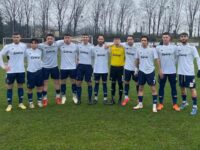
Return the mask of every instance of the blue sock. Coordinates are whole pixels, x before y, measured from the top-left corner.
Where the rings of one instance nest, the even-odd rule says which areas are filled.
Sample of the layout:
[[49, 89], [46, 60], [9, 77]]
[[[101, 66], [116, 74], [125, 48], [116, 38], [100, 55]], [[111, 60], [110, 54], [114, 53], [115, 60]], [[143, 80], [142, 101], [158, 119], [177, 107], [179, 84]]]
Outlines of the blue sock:
[[91, 99], [92, 97], [92, 90], [93, 92], [92, 86], [88, 86], [88, 98]]
[[153, 95], [152, 98], [153, 100], [153, 104], [157, 104], [157, 95]]
[[99, 88], [99, 83], [95, 83], [94, 92], [95, 96], [98, 96]]
[[186, 101], [187, 96], [186, 95], [182, 95], [182, 99], [183, 103], [186, 103], [187, 99]]
[[103, 83], [103, 87], [104, 97], [107, 97], [107, 83]]
[[197, 97], [193, 97], [192, 99], [193, 101], [193, 106], [197, 106]]
[[13, 90], [11, 89], [7, 89], [7, 101], [10, 106], [12, 103]]
[[61, 84], [61, 94], [64, 95], [66, 94], [66, 84]]
[[163, 104], [163, 96], [159, 96], [159, 100], [160, 104]]
[[172, 99], [173, 101], [173, 105], [177, 104], [177, 96], [173, 96]]
[[77, 89], [76, 84], [72, 84], [71, 88], [74, 95], [75, 93], [76, 95], [77, 91], [76, 87]]
[[43, 97], [47, 97], [47, 91], [43, 91], [42, 93]]
[[42, 92], [37, 92], [37, 97], [38, 101], [42, 101]]
[[28, 93], [27, 96], [28, 94], [28, 99], [29, 103], [32, 102], [33, 102], [33, 93]]
[[127, 96], [129, 95], [129, 84], [125, 84], [125, 92], [124, 90], [125, 94], [124, 92], [125, 96]]
[[18, 88], [18, 95], [19, 103], [22, 103], [23, 101], [24, 92], [23, 88]]
[[142, 103], [143, 101], [143, 96], [138, 96], [138, 101]]
[[77, 86], [77, 95], [78, 99], [81, 99], [82, 89], [82, 87]]

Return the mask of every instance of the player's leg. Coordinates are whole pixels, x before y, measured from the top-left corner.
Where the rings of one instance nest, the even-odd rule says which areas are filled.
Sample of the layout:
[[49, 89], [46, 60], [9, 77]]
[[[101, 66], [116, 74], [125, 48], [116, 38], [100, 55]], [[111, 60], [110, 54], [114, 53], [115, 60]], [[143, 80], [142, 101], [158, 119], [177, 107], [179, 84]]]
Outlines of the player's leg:
[[191, 110], [191, 115], [196, 115], [197, 113], [197, 108], [198, 110], [197, 103], [197, 93], [196, 88], [192, 88], [190, 89], [193, 103], [192, 112]]
[[75, 104], [79, 103], [78, 102], [77, 95], [76, 97], [77, 93], [76, 80], [77, 74], [77, 70], [75, 69], [76, 70], [71, 70], [70, 72], [71, 84], [71, 88], [73, 96], [72, 98]]
[[122, 102], [123, 90], [123, 77], [124, 69], [123, 68], [119, 68], [117, 80], [118, 82], [119, 91], [119, 95], [118, 104], [120, 104], [121, 106]]
[[81, 99], [82, 89], [81, 85], [82, 87], [82, 83], [84, 75], [84, 67], [83, 69], [84, 66], [79, 64], [77, 68], [77, 81], [76, 82], [77, 92], [78, 104], [77, 102], [78, 105], [81, 104]]
[[96, 101], [97, 103], [98, 99], [99, 87], [101, 74], [98, 74], [94, 73], [94, 79], [95, 83], [94, 92], [94, 97], [95, 95], [94, 101]]
[[188, 101], [187, 103], [187, 98], [186, 83], [186, 76], [180, 75], [179, 76], [179, 85], [181, 90], [182, 100], [182, 105], [181, 103], [180, 109], [183, 109], [189, 105]]
[[88, 104], [90, 105], [95, 104], [97, 103], [93, 103], [92, 96], [93, 89], [92, 86], [92, 79], [91, 81], [93, 70], [92, 66], [88, 65], [90, 66], [86, 66], [85, 77], [85, 81], [87, 82], [88, 86]]
[[125, 69], [124, 74], [124, 93], [125, 97], [122, 103], [122, 106], [127, 106], [125, 105], [129, 102], [130, 98], [129, 100], [129, 94], [130, 82], [132, 74], [132, 72], [128, 70]]
[[44, 107], [46, 107], [48, 104], [48, 93], [47, 95], [48, 87], [48, 82], [50, 74], [50, 69], [45, 68], [44, 67], [42, 71], [43, 73], [43, 86], [44, 84], [43, 89], [43, 93], [42, 91], [43, 95], [43, 99], [42, 102]]
[[134, 107], [132, 108], [135, 110], [142, 109], [143, 107], [143, 100], [144, 86], [146, 82], [146, 76], [143, 72], [139, 71], [138, 76], [138, 82], [139, 86], [138, 95], [138, 104]]
[[42, 98], [43, 84], [43, 80], [42, 76], [43, 76], [42, 70], [41, 70], [37, 72], [37, 78], [36, 82], [37, 92], [37, 104], [39, 108], [42, 108], [43, 106], [42, 102]]
[[177, 95], [176, 80], [176, 74], [170, 74], [169, 76], [168, 74], [168, 78], [170, 85], [171, 89], [171, 93], [173, 104], [173, 109], [176, 111], [180, 111], [180, 109], [177, 103]]
[[6, 109], [7, 112], [10, 112], [12, 109], [13, 93], [13, 86], [15, 79], [15, 74], [7, 74], [6, 80], [7, 90], [7, 99], [8, 105]]
[[103, 91], [104, 95], [103, 104], [107, 104], [108, 103], [107, 94], [107, 80], [108, 74], [106, 73], [107, 74], [103, 74], [102, 77]]
[[60, 72], [61, 86], [61, 92], [62, 100], [62, 104], [66, 104], [65, 103], [67, 99], [66, 98], [66, 82], [68, 75], [67, 70], [61, 70]]
[[147, 75], [146, 76], [148, 85], [151, 87], [152, 94], [153, 108], [153, 112], [157, 112], [157, 99], [158, 95], [157, 94], [156, 85], [155, 72], [152, 73]]
[[58, 105], [62, 104], [61, 96], [60, 85], [60, 79], [59, 81], [60, 77], [60, 74], [59, 69], [60, 68], [56, 67], [52, 69], [51, 70], [51, 77], [54, 81], [54, 86], [56, 95], [56, 99], [54, 100], [56, 100], [56, 104]]
[[110, 75], [111, 87], [111, 103], [109, 104], [114, 105], [115, 103], [115, 99], [116, 87], [117, 75], [116, 77], [117, 72], [115, 68], [111, 67], [110, 71]]
[[33, 94], [32, 90], [34, 89], [35, 83], [37, 78], [35, 78], [35, 73], [27, 72], [27, 95], [29, 104], [29, 108], [34, 109], [32, 108], [36, 108], [34, 107], [33, 98]]
[[18, 94], [19, 104], [19, 108], [22, 108], [20, 109], [25, 110], [26, 108], [27, 107], [23, 104], [24, 92], [23, 85], [25, 82], [25, 73], [18, 73], [16, 77], [18, 90]]
[[157, 107], [157, 111], [158, 109], [159, 111], [163, 109], [164, 107], [163, 103], [164, 95], [164, 90], [167, 78], [167, 75], [163, 75], [163, 79], [162, 77], [161, 79], [159, 75], [159, 103]]

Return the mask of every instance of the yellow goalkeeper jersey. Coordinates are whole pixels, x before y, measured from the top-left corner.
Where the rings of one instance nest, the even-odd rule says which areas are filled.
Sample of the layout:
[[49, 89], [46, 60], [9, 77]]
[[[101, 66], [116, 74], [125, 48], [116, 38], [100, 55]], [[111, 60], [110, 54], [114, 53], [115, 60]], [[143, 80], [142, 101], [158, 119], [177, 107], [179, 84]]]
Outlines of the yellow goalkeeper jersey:
[[114, 45], [110, 46], [111, 63], [111, 66], [117, 67], [121, 67], [125, 65], [125, 48], [123, 46], [119, 46]]

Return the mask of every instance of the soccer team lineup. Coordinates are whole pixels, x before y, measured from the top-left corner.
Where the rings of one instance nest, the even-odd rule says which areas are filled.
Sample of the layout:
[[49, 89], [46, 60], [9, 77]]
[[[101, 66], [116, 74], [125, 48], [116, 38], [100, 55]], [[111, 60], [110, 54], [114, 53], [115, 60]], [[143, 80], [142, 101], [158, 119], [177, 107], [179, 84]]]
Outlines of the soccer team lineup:
[[[33, 110], [36, 106], [42, 108], [48, 107], [49, 98], [48, 91], [49, 81], [52, 79], [55, 91], [55, 103], [58, 105], [65, 105], [67, 100], [73, 100], [75, 105], [81, 105], [81, 103], [86, 101], [90, 105], [95, 105], [98, 103], [105, 105], [113, 105], [117, 104], [124, 107], [132, 100], [129, 96], [131, 88], [130, 84], [134, 84], [135, 88], [134, 95], [137, 95], [137, 100], [138, 104], [132, 108], [134, 112], [143, 108], [143, 97], [149, 93], [144, 93], [144, 86], [148, 85], [151, 92], [152, 100], [152, 112], [155, 113], [164, 110], [165, 88], [166, 83], [169, 82], [172, 102], [172, 111], [181, 111], [184, 109], [191, 109], [190, 115], [197, 115], [198, 108], [197, 105], [197, 93], [196, 89], [195, 76], [200, 77], [200, 60], [198, 51], [196, 47], [189, 44], [189, 37], [187, 33], [181, 33], [179, 39], [182, 44], [176, 45], [171, 43], [171, 36], [168, 32], [162, 33], [162, 42], [156, 46], [149, 46], [149, 36], [141, 36], [140, 41], [140, 46], [135, 46], [133, 35], [128, 35], [125, 43], [121, 42], [120, 36], [115, 36], [112, 44], [105, 43], [104, 35], [97, 35], [97, 46], [90, 43], [90, 36], [86, 34], [82, 34], [82, 42], [78, 44], [73, 43], [71, 34], [65, 34], [63, 39], [56, 41], [53, 34], [47, 34], [43, 43], [40, 43], [37, 38], [32, 38], [29, 43], [25, 43], [21, 42], [21, 37], [20, 33], [14, 33], [12, 37], [12, 43], [4, 46], [0, 52], [0, 65], [5, 71], [6, 77], [5, 81], [7, 90], [6, 95], [8, 104], [5, 111], [10, 113], [13, 109], [13, 94], [15, 81], [17, 85], [18, 102], [18, 107], [23, 110], [28, 109], [24, 102], [28, 100], [28, 108]], [[82, 90], [87, 90], [87, 99], [82, 99]], [[103, 98], [99, 100], [100, 86], [102, 86], [103, 92]], [[180, 92], [181, 98], [178, 98], [177, 88], [180, 87]], [[87, 82], [87, 89], [83, 88], [82, 82]], [[189, 107], [188, 99], [192, 100], [193, 106]], [[67, 89], [67, 79], [69, 81], [71, 89]], [[36, 87], [36, 94], [35, 99], [32, 92]], [[158, 78], [156, 81], [156, 68], [158, 68]], [[198, 68], [197, 75], [195, 72], [195, 67], [196, 63]], [[187, 91], [192, 95], [189, 99], [187, 96]], [[72, 97], [67, 96], [71, 91]], [[27, 62], [27, 67], [25, 67], [25, 62]], [[182, 102], [178, 106], [178, 101]], [[60, 53], [60, 59], [57, 57]], [[26, 83], [26, 89], [24, 85]], [[158, 83], [158, 89], [156, 85]]]

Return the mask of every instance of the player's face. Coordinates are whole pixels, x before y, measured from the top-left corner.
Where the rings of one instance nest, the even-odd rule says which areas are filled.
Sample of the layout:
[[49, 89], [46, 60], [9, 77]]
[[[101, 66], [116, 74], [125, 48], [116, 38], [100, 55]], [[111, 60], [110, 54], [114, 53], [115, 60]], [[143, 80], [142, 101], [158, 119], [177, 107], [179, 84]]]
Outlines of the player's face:
[[88, 44], [89, 42], [89, 36], [84, 36], [83, 35], [82, 40], [84, 44]]
[[31, 48], [34, 49], [36, 49], [38, 47], [38, 43], [34, 41], [31, 43]]
[[64, 42], [68, 44], [72, 43], [71, 42], [71, 37], [69, 36], [65, 36], [64, 38]]
[[98, 43], [99, 45], [103, 45], [105, 40], [104, 41], [104, 37], [103, 36], [99, 36], [98, 39]]
[[180, 38], [181, 43], [186, 44], [188, 42], [189, 38], [187, 35], [181, 35]]
[[171, 39], [172, 38], [168, 35], [164, 35], [162, 36], [163, 44], [165, 44], [166, 45], [170, 43]]
[[147, 47], [148, 45], [148, 40], [146, 38], [142, 38], [141, 41], [142, 47]]
[[114, 45], [120, 45], [121, 41], [119, 38], [115, 38], [117, 39], [114, 39]]
[[20, 42], [21, 38], [21, 36], [19, 35], [14, 35], [13, 34], [12, 39], [15, 44], [18, 44]]
[[54, 41], [54, 37], [50, 36], [49, 35], [46, 39], [46, 41], [48, 45], [52, 45]]
[[134, 43], [134, 39], [132, 37], [128, 37], [127, 40], [128, 45], [131, 45], [131, 47]]

